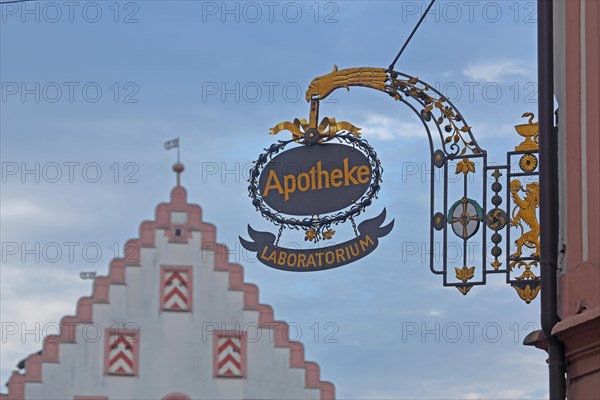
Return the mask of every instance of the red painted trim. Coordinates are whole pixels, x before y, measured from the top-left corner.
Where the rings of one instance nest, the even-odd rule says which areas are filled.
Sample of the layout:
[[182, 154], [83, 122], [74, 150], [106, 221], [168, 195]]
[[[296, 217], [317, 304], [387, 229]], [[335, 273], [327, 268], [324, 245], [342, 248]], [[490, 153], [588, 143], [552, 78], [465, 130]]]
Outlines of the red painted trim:
[[[33, 368], [26, 368], [26, 375], [14, 372], [8, 382], [9, 391], [8, 400], [24, 399], [26, 376], [28, 381], [41, 380], [41, 362], [59, 362], [59, 343], [76, 343], [76, 324], [93, 321], [93, 303], [105, 304], [109, 302], [110, 285], [126, 285], [126, 267], [140, 267], [140, 248], [155, 248], [155, 229], [169, 230], [170, 225], [170, 211], [188, 212], [188, 219], [185, 228], [188, 232], [197, 231], [201, 232], [201, 248], [215, 252], [215, 270], [227, 271], [229, 275], [229, 291], [243, 291], [244, 299], [244, 309], [258, 311], [259, 327], [274, 329], [276, 346], [290, 348], [290, 368], [306, 368], [306, 388], [320, 388], [322, 400], [329, 400], [335, 398], [335, 389], [332, 383], [319, 381], [319, 367], [316, 363], [304, 361], [304, 347], [301, 343], [290, 341], [288, 337], [289, 326], [284, 321], [275, 321], [272, 307], [258, 302], [259, 291], [257, 285], [244, 283], [243, 267], [228, 261], [229, 252], [227, 247], [216, 242], [216, 229], [214, 225], [202, 222], [202, 211], [199, 206], [186, 203], [187, 194], [183, 187], [175, 187], [171, 193], [171, 203], [161, 203], [156, 208], [156, 221], [145, 221], [140, 226], [140, 239], [128, 241], [125, 247], [124, 258], [116, 258], [111, 261], [108, 276], [97, 276], [93, 284], [93, 296], [83, 297], [77, 302], [77, 316], [66, 316], [61, 319], [60, 335], [50, 335], [44, 339], [43, 351], [40, 359], [30, 355], [26, 362], [32, 360]], [[135, 345], [135, 370], [139, 371], [139, 335]], [[245, 336], [243, 342], [244, 360], [246, 360], [246, 341]], [[107, 373], [106, 342], [104, 368]], [[106, 332], [105, 341], [111, 336]], [[244, 377], [246, 372], [244, 364]]]
[[287, 323], [283, 321], [274, 321], [272, 325], [274, 330], [273, 335], [275, 347], [284, 347], [291, 348], [291, 342], [289, 339], [289, 327]]
[[259, 315], [259, 324], [261, 327], [264, 326], [268, 326], [268, 325], [273, 323], [274, 321], [274, 312], [272, 307], [268, 305], [264, 304], [260, 304], [258, 307]]
[[581, 225], [581, 104], [581, 56], [580, 49], [581, 45], [580, 36], [581, 27], [580, 20], [580, 1], [567, 1], [564, 3], [565, 9], [565, 77], [566, 99], [565, 111], [566, 141], [566, 153], [567, 205], [566, 209], [567, 215], [566, 221], [567, 227], [567, 268], [575, 268], [581, 261], [582, 250]]
[[181, 393], [171, 393], [162, 398], [161, 400], [191, 400], [191, 398]]
[[89, 297], [81, 297], [77, 302], [76, 314], [79, 323], [89, 323], [93, 322], [93, 313], [92, 309], [93, 303], [93, 298]]
[[600, 306], [593, 309], [587, 310], [583, 312], [560, 322], [554, 326], [551, 333], [554, 335], [558, 335], [583, 324], [591, 321], [600, 319]]
[[136, 239], [137, 240], [130, 240], [126, 242], [124, 249], [124, 264], [127, 266], [140, 266], [140, 260], [141, 246], [140, 241]]
[[[194, 284], [193, 277], [193, 270], [192, 266], [173, 266], [161, 265], [160, 270], [159, 288], [160, 300], [160, 311], [171, 312], [192, 312], [193, 296], [193, 288]], [[184, 272], [188, 275], [187, 284], [187, 309], [166, 309], [165, 306], [165, 286], [164, 286], [166, 274], [168, 272]]]
[[305, 362], [305, 370], [306, 388], [320, 388], [320, 369], [319, 365], [313, 362]]
[[243, 267], [239, 265], [235, 264], [229, 264], [229, 286], [230, 290], [243, 290], [244, 280], [244, 274]]
[[254, 310], [259, 311], [258, 294], [258, 287], [253, 284], [243, 284], [244, 298], [244, 310]]
[[[93, 303], [109, 303], [109, 286], [112, 280], [108, 277], [100, 276], [94, 280], [92, 299], [93, 299]], [[113, 264], [111, 263], [110, 269], [112, 270]]]
[[50, 363], [59, 363], [59, 343], [60, 337], [57, 335], [48, 335], [44, 340], [42, 355], [42, 361]]
[[25, 382], [42, 382], [42, 356], [38, 354], [32, 354], [27, 358], [26, 365]]
[[206, 244], [212, 244], [216, 243], [216, 228], [215, 226], [211, 224], [203, 223], [201, 228], [202, 242], [203, 249]]
[[[104, 376], [122, 376], [126, 377], [137, 376], [139, 375], [139, 363], [140, 341], [139, 330], [116, 329], [112, 328], [107, 328], [105, 331], [104, 356]], [[110, 338], [112, 334], [133, 336], [133, 340], [131, 344], [133, 345], [132, 353], [133, 353], [132, 373], [109, 373], [109, 364], [110, 342]]]
[[600, 152], [600, 107], [600, 74], [598, 70], [600, 63], [600, 0], [585, 2], [586, 28], [586, 79], [587, 87], [586, 96], [587, 118], [587, 158], [588, 228], [588, 260], [596, 266], [600, 266], [600, 246], [596, 245], [600, 242], [600, 203], [600, 160], [598, 156]]
[[304, 347], [302, 343], [298, 342], [291, 342], [290, 351], [290, 368], [304, 368], [305, 361], [304, 360], [305, 355], [304, 354]]
[[8, 382], [8, 400], [23, 400], [25, 396], [25, 375], [20, 373], [14, 370]]
[[[185, 189], [181, 187], [175, 187], [171, 193], [171, 203], [161, 203], [156, 208], [155, 215], [156, 221], [144, 221], [140, 227], [140, 239], [143, 247], [155, 247], [155, 229], [161, 229], [165, 230], [164, 235], [169, 238], [169, 242], [174, 243], [187, 243], [192, 237], [192, 232], [197, 231], [202, 231], [203, 225], [201, 208], [197, 205], [185, 203], [187, 196]], [[187, 213], [187, 223], [183, 224], [175, 224], [171, 223], [171, 212], [183, 212]], [[181, 229], [181, 236], [175, 236], [175, 229]]]
[[334, 400], [335, 398], [335, 386], [330, 382], [321, 382], [320, 389], [321, 387], [321, 394], [320, 399], [323, 400]]
[[[116, 258], [111, 261], [109, 271], [109, 277], [108, 275], [109, 284], [125, 284], [125, 266], [124, 259], [120, 258]], [[110, 286], [109, 286], [106, 293], [102, 297], [101, 295], [102, 302], [108, 302], [108, 294]], [[97, 280], [104, 277], [99, 277], [94, 281], [99, 281]]]
[[[213, 377], [217, 379], [231, 379], [229, 378], [238, 379], [242, 379], [246, 377], [247, 357], [247, 340], [245, 332], [235, 331], [215, 331], [213, 334]], [[218, 340], [224, 337], [233, 337], [240, 338], [241, 356], [241, 362], [240, 368], [241, 376], [228, 376], [218, 375]]]

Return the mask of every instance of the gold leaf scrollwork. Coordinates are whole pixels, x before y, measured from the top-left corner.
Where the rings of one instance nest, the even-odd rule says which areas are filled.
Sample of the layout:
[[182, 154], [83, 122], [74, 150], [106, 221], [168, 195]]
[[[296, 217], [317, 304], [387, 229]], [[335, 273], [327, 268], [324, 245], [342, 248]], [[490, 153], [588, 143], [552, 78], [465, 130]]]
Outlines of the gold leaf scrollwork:
[[401, 100], [403, 96], [410, 97], [416, 100], [424, 106], [421, 112], [421, 117], [425, 122], [433, 119], [437, 126], [445, 131], [448, 135], [444, 140], [444, 146], [449, 145], [453, 155], [465, 155], [468, 150], [473, 154], [479, 154], [483, 152], [471, 134], [471, 127], [466, 124], [461, 116], [445, 97], [436, 92], [427, 84], [421, 81], [416, 77], [408, 77], [401, 79], [396, 71], [389, 71], [383, 68], [364, 67], [341, 69], [334, 65], [333, 69], [330, 73], [314, 78], [311, 82], [306, 93], [306, 100], [316, 104], [311, 109], [311, 121], [313, 128], [318, 112], [318, 102], [324, 99], [335, 90], [339, 88], [344, 88], [348, 89], [352, 86], [367, 87], [387, 93], [397, 100]]
[[[455, 266], [455, 274], [456, 278], [460, 280], [463, 284], [467, 283], [468, 280], [473, 279], [474, 275], [475, 267], [467, 267], [466, 265], [461, 268]], [[457, 286], [457, 288], [464, 296], [468, 293], [472, 287], [472, 285], [462, 285], [464, 286]]]
[[457, 286], [457, 289], [464, 295], [465, 295], [470, 291], [473, 286], [472, 285], [469, 285], [465, 286]]
[[319, 229], [317, 229], [312, 228], [305, 231], [305, 236], [304, 240], [309, 241], [318, 242], [321, 238], [327, 240], [332, 239], [336, 232], [335, 230], [329, 229], [321, 232]]
[[536, 298], [539, 292], [541, 287], [540, 285], [534, 286], [534, 288], [532, 288], [528, 283], [523, 290], [518, 286], [517, 285], [513, 285], [519, 297], [523, 300], [528, 304], [534, 299]]
[[[540, 277], [536, 275], [531, 270], [532, 267], [536, 267], [538, 263], [538, 262], [534, 260], [532, 261], [518, 261], [516, 265], [517, 268], [524, 267], [524, 270], [522, 274], [518, 277], [516, 277], [516, 280], [532, 280], [537, 279]], [[515, 266], [513, 263], [511, 266], [511, 271]]]
[[352, 124], [348, 122], [344, 121], [337, 122], [335, 118], [325, 117], [318, 126], [317, 129], [320, 135], [326, 135], [330, 139], [336, 134], [341, 131], [345, 131], [358, 137], [362, 134], [360, 132], [361, 128], [357, 127]]
[[[455, 149], [457, 155], [464, 155], [469, 150], [474, 154], [479, 154], [481, 150], [473, 138], [465, 139], [464, 134], [470, 134], [471, 127], [466, 124], [452, 106], [448, 104], [448, 100], [444, 97], [437, 94], [426, 84], [422, 83], [415, 77], [405, 80], [397, 78], [393, 72], [389, 85], [386, 89], [387, 93], [395, 99], [400, 100], [403, 94], [426, 105], [421, 111], [421, 116], [424, 121], [428, 121], [432, 120], [449, 135], [444, 140], [445, 145], [450, 144], [450, 147]], [[458, 146], [462, 145], [462, 149]]]
[[330, 229], [323, 232], [323, 238], [327, 240], [332, 238], [336, 232], [335, 230]]
[[458, 268], [458, 267], [455, 268], [456, 278], [460, 280], [464, 283], [466, 283], [466, 282], [474, 277], [474, 273], [475, 267], [471, 267], [463, 266], [462, 268]]
[[384, 68], [363, 67], [343, 69], [341, 71], [335, 64], [333, 70], [329, 73], [315, 78], [310, 84], [306, 93], [306, 100], [316, 99], [321, 100], [325, 99], [330, 93], [339, 88], [345, 88], [349, 90], [350, 86], [358, 86], [367, 87], [382, 91], [385, 91], [387, 81], [389, 78]]
[[[341, 121], [337, 122], [335, 118], [325, 117], [317, 127], [318, 134], [321, 137], [320, 142], [331, 140], [339, 132], [345, 131], [355, 136], [360, 137], [360, 128], [346, 121]], [[287, 121], [278, 124], [270, 130], [269, 134], [274, 135], [282, 131], [291, 131], [293, 140], [300, 141], [304, 140], [306, 132], [309, 130], [309, 122], [301, 118], [297, 118], [292, 122]]]
[[305, 241], [317, 241], [318, 239], [318, 232], [314, 229], [309, 229], [305, 231]]
[[456, 166], [455, 174], [464, 173], [462, 174], [466, 175], [470, 172], [476, 173], [475, 172], [475, 164], [474, 162], [470, 160], [465, 158], [458, 162]]
[[305, 133], [309, 128], [309, 123], [304, 119], [300, 118], [296, 118], [293, 122], [286, 121], [278, 124], [275, 127], [271, 128], [269, 134], [275, 135], [281, 131], [287, 130], [291, 132], [294, 139], [303, 139]]

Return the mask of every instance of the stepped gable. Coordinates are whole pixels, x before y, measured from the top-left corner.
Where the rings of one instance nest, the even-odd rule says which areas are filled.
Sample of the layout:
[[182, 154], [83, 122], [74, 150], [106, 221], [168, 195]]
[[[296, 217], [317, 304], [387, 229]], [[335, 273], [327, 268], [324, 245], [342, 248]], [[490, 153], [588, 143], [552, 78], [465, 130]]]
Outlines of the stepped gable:
[[[187, 204], [187, 191], [179, 185], [172, 190], [170, 202], [158, 204], [154, 220], [141, 223], [138, 239], [129, 240], [124, 247], [124, 257], [111, 260], [108, 275], [94, 278], [92, 295], [78, 299], [75, 315], [63, 317], [60, 322], [60, 334], [45, 336], [42, 352], [27, 356], [25, 372], [14, 371], [8, 382], [8, 395], [2, 394], [0, 400], [40, 398], [65, 394], [74, 399], [97, 400], [143, 397], [144, 390], [135, 385], [153, 385], [155, 380], [164, 378], [168, 387], [159, 392], [155, 387], [153, 394], [165, 400], [203, 397], [228, 398], [239, 396], [269, 398], [270, 393], [260, 393], [261, 387], [274, 392], [280, 386], [291, 388], [300, 373], [303, 378], [303, 387], [289, 391], [290, 398], [301, 392], [304, 398], [335, 399], [334, 384], [320, 380], [320, 369], [318, 363], [305, 361], [303, 343], [289, 340], [287, 322], [275, 320], [272, 306], [259, 303], [259, 291], [257, 285], [245, 283], [242, 266], [228, 261], [229, 249], [216, 241], [216, 227], [202, 221], [202, 209], [196, 204]], [[159, 336], [174, 338], [169, 326], [178, 323], [178, 317], [185, 320], [174, 341], [194, 344], [180, 355], [182, 370], [186, 365], [202, 367], [198, 370], [157, 373], [152, 356], [153, 350], [148, 347], [150, 340], [165, 354], [172, 348], [175, 353], [182, 347], [172, 343], [165, 347]], [[209, 315], [208, 327], [227, 327], [212, 332], [213, 340], [201, 340], [180, 335], [199, 336], [198, 330], [189, 332], [184, 329], [196, 326], [190, 320], [203, 319], [202, 313], [220, 305], [222, 299], [233, 300], [220, 312], [221, 322]], [[232, 324], [237, 316], [238, 322], [255, 323], [263, 334], [258, 342], [249, 341], [245, 333], [239, 334]], [[199, 372], [210, 364], [213, 383], [204, 382], [201, 391], [194, 387], [194, 382], [181, 381], [180, 374], [199, 375], [206, 381], [206, 372]], [[94, 341], [84, 339], [85, 327], [100, 325], [105, 338]], [[168, 295], [179, 297], [174, 302], [171, 298], [159, 300], [174, 282], [182, 289]], [[142, 291], [147, 300], [138, 310], [131, 310]], [[206, 356], [191, 360], [194, 348], [215, 347], [201, 351]], [[131, 311], [141, 311], [139, 319], [129, 318], [137, 323], [125, 325]], [[269, 382], [276, 370], [286, 381], [281, 383]], [[227, 295], [216, 293], [220, 281], [225, 281]], [[106, 328], [121, 322], [124, 326], [121, 331]], [[283, 393], [272, 393], [273, 398], [285, 398], [289, 394]], [[280, 372], [282, 362], [287, 363], [287, 375]], [[61, 375], [78, 375], [61, 382]], [[268, 345], [275, 350], [266, 349], [263, 342], [270, 336]], [[208, 299], [202, 293], [210, 290], [212, 298]], [[165, 270], [171, 279], [164, 284]], [[159, 364], [170, 360], [168, 356], [160, 360]], [[202, 272], [208, 266], [214, 273]], [[235, 311], [236, 302], [243, 309]], [[209, 353], [215, 358], [206, 362]], [[214, 276], [215, 282], [204, 282]], [[214, 303], [201, 304], [209, 299]], [[152, 287], [141, 287], [148, 282]]]

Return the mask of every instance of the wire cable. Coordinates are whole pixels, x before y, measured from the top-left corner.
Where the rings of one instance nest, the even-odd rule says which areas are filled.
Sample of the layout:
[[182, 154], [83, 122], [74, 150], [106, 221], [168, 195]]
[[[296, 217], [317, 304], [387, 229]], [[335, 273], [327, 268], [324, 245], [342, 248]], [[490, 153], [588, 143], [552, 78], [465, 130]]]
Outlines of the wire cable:
[[0, 2], [0, 5], [8, 4], [21, 3], [34, 1], [38, 1], [36, 0], [11, 0], [9, 1], [4, 1]]
[[431, 0], [431, 1], [423, 14], [407, 39], [392, 63], [389, 67], [388, 70], [389, 72], [393, 71], [394, 68], [396, 63], [417, 30], [424, 19], [433, 5], [435, 1], [436, 0]]

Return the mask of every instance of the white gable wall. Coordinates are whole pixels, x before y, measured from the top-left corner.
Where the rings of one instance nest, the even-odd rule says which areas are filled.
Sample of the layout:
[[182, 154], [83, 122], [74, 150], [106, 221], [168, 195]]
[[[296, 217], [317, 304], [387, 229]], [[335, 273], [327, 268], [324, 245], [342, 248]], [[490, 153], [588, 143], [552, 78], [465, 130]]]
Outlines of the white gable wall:
[[[229, 273], [225, 271], [214, 271], [214, 254], [201, 251], [201, 233], [196, 231], [187, 243], [169, 243], [164, 230], [158, 228], [155, 232], [155, 248], [141, 248], [140, 266], [127, 266], [125, 285], [110, 284], [110, 299], [108, 304], [93, 304], [94, 324], [79, 324], [76, 329], [76, 343], [64, 343], [59, 346], [59, 363], [42, 362], [42, 383], [29, 382], [25, 383], [25, 398], [30, 399], [71, 399], [75, 396], [106, 396], [110, 399], [160, 399], [170, 393], [179, 392], [191, 398], [230, 399], [319, 399], [321, 390], [306, 388], [305, 368], [290, 368], [290, 349], [274, 347], [272, 329], [258, 328], [259, 311], [244, 310], [244, 291], [229, 290]], [[249, 339], [247, 343], [247, 374], [245, 378], [213, 378], [213, 338], [210, 333], [216, 325], [232, 331], [245, 326]], [[139, 328], [139, 376], [108, 376], [104, 374], [104, 360], [106, 328]], [[193, 266], [192, 312], [160, 311], [160, 266]], [[187, 219], [179, 213], [171, 218], [177, 222]]]

